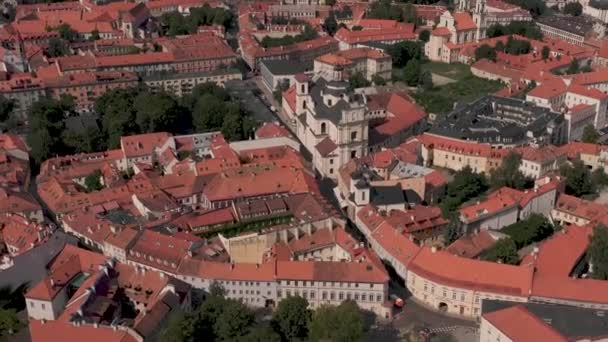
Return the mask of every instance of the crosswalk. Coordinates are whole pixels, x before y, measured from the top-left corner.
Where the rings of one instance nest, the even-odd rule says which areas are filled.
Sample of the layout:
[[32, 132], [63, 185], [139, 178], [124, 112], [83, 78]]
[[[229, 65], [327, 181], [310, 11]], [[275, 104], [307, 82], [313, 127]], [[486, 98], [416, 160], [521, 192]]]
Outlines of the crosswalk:
[[478, 334], [478, 329], [470, 327], [460, 326], [446, 326], [442, 327], [435, 327], [428, 330], [432, 333], [449, 333], [458, 329], [466, 329], [477, 334]]

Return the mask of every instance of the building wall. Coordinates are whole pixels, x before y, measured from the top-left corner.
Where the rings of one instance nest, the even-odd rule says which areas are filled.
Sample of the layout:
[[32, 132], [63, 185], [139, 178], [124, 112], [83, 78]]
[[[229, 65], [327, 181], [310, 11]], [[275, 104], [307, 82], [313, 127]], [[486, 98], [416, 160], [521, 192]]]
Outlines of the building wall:
[[39, 320], [42, 319], [50, 320], [54, 320], [58, 317], [65, 307], [68, 301], [66, 289], [64, 287], [55, 297], [52, 301], [41, 300], [26, 297], [26, 304], [28, 315], [28, 317]]
[[[512, 207], [504, 210], [496, 214], [481, 218], [473, 222], [464, 224], [464, 229], [468, 232], [473, 232], [483, 230], [499, 230], [504, 227], [512, 224], [517, 222], [518, 216], [518, 209], [517, 205]], [[462, 217], [461, 221], [465, 221]]]
[[490, 299], [520, 302], [528, 302], [526, 297], [507, 295], [496, 293], [480, 291], [463, 287], [448, 286], [426, 278], [409, 270], [406, 285], [408, 289], [416, 300], [425, 304], [436, 310], [444, 311], [447, 313], [470, 318], [478, 318], [481, 314], [481, 304], [484, 299]]
[[542, 33], [545, 35], [563, 40], [570, 43], [575, 45], [582, 46], [584, 42], [585, 37], [581, 35], [575, 34], [553, 27], [543, 24], [537, 22], [537, 24], [540, 28]]
[[540, 214], [549, 217], [555, 205], [557, 193], [557, 190], [552, 190], [534, 198], [524, 207], [520, 209], [519, 214], [519, 219], [522, 220], [527, 218], [533, 213]]
[[480, 335], [479, 342], [494, 342], [498, 341], [503, 342], [512, 342], [512, 340], [484, 318], [482, 316], [480, 326]]
[[473, 171], [477, 173], [488, 172], [488, 158], [484, 156], [471, 156], [449, 151], [441, 150], [435, 148], [432, 152], [432, 166], [447, 168], [456, 171], [463, 169], [467, 165], [471, 167]]

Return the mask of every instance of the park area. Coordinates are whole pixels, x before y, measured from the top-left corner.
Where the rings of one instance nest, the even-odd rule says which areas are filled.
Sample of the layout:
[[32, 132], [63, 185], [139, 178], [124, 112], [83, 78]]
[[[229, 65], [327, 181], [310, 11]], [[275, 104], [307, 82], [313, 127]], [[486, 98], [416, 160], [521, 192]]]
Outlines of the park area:
[[431, 89], [425, 90], [419, 88], [416, 92], [412, 93], [413, 98], [429, 113], [438, 114], [442, 114], [451, 111], [454, 107], [454, 103], [468, 103], [486, 94], [490, 94], [496, 92], [505, 86], [500, 82], [482, 79], [473, 75], [468, 65], [458, 63], [452, 64], [433, 62], [428, 62], [421, 65], [422, 72], [428, 71], [432, 74], [433, 86]]

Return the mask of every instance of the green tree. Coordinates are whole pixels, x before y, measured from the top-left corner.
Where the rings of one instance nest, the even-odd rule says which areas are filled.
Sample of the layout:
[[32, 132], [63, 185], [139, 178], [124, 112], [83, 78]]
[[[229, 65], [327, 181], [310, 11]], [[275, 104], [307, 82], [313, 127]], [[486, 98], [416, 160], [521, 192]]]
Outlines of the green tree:
[[285, 79], [277, 83], [275, 90], [273, 92], [273, 96], [276, 101], [280, 104], [282, 103], [282, 97], [284, 92], [289, 89], [289, 80]]
[[105, 135], [96, 127], [89, 127], [82, 131], [76, 131], [68, 129], [64, 130], [62, 134], [62, 141], [69, 149], [69, 153], [87, 153], [103, 151], [107, 149]]
[[356, 72], [350, 76], [349, 81], [349, 88], [352, 89], [356, 89], [360, 88], [367, 87], [371, 84], [370, 83], [361, 72]]
[[308, 335], [308, 323], [311, 317], [311, 313], [308, 308], [308, 303], [306, 299], [298, 296], [293, 296], [282, 300], [279, 304], [273, 316], [272, 324], [277, 332], [281, 335], [283, 339], [288, 341], [301, 340], [305, 339]]
[[500, 52], [504, 52], [505, 50], [505, 46], [503, 42], [501, 41], [497, 41], [495, 46], [495, 50], [497, 53]]
[[254, 317], [250, 310], [242, 303], [234, 300], [226, 300], [226, 304], [223, 308], [221, 313], [217, 318], [214, 325], [214, 332], [218, 339], [224, 341], [232, 340], [246, 335], [249, 327], [254, 323]]
[[86, 192], [92, 192], [101, 190], [103, 187], [101, 180], [102, 176], [102, 174], [100, 170], [96, 170], [84, 178], [86, 179], [84, 180]]
[[540, 241], [552, 235], [555, 229], [545, 216], [536, 213], [529, 216], [529, 217], [503, 228], [501, 231], [509, 236], [513, 241], [515, 243], [516, 249], [520, 249], [531, 244], [531, 243]]
[[416, 23], [417, 19], [416, 9], [415, 8], [412, 3], [407, 2], [403, 8], [403, 21], [404, 21], [408, 23]]
[[567, 69], [565, 72], [569, 75], [572, 74], [576, 74], [580, 72], [580, 66], [578, 60], [574, 59], [573, 58]]
[[338, 29], [338, 24], [333, 14], [330, 14], [324, 21], [323, 27], [324, 27], [326, 32], [330, 35], [333, 36]]
[[24, 324], [18, 319], [16, 311], [12, 309], [8, 309], [0, 308], [0, 340], [3, 340], [8, 336], [12, 335], [18, 331]]
[[362, 341], [364, 333], [364, 322], [361, 311], [355, 302], [351, 300], [346, 300], [337, 307], [331, 306], [322, 306], [315, 311], [309, 325], [310, 335], [309, 337], [310, 341], [326, 341], [339, 342]]
[[446, 196], [442, 198], [440, 206], [444, 217], [450, 218], [458, 207], [463, 203], [484, 193], [488, 188], [486, 177], [482, 174], [478, 174], [474, 173], [470, 166], [465, 166], [464, 168], [456, 172], [452, 181], [447, 185]]
[[566, 178], [565, 183], [565, 191], [567, 194], [579, 197], [586, 195], [595, 193], [593, 184], [591, 181], [591, 174], [588, 168], [579, 160], [574, 160], [571, 165], [565, 164], [560, 169], [560, 174]]
[[606, 174], [602, 168], [596, 168], [591, 174], [592, 183], [596, 189], [601, 189], [607, 186], [608, 186], [608, 174]]
[[550, 53], [551, 51], [549, 47], [549, 46], [544, 45], [541, 51], [541, 53], [542, 59], [546, 61], [548, 58], [549, 60]]
[[482, 259], [484, 260], [496, 262], [500, 261], [501, 263], [516, 265], [519, 261], [519, 257], [517, 253], [517, 249], [515, 243], [511, 238], [507, 237], [499, 240], [489, 249], [482, 254]]
[[591, 143], [596, 144], [600, 136], [599, 132], [597, 131], [593, 125], [586, 125], [584, 129], [582, 137], [582, 141], [586, 143]]
[[588, 254], [590, 259], [590, 263], [594, 266], [591, 273], [593, 278], [603, 280], [608, 280], [608, 228], [601, 224], [594, 228], [592, 236], [590, 236], [589, 241]]
[[223, 101], [211, 94], [205, 94], [197, 101], [192, 114], [192, 122], [196, 131], [201, 132], [209, 131], [219, 129], [222, 125], [222, 120], [226, 112], [226, 106]]
[[225, 297], [226, 293], [227, 293], [225, 288], [218, 282], [214, 281], [210, 284], [209, 289], [209, 293], [211, 296], [218, 297]]
[[250, 333], [244, 336], [239, 339], [240, 342], [281, 342], [281, 337], [279, 334], [269, 327], [257, 327], [252, 329]]
[[574, 16], [579, 16], [582, 14], [583, 10], [583, 6], [578, 2], [570, 2], [565, 5], [563, 9], [563, 13], [566, 14]]
[[133, 105], [136, 112], [136, 121], [141, 132], [147, 132], [170, 131], [174, 129], [180, 115], [181, 110], [176, 100], [170, 95], [164, 92], [156, 94], [146, 92], [142, 92], [135, 98]]
[[202, 318], [199, 312], [194, 312], [189, 314], [183, 313], [171, 316], [167, 325], [164, 330], [160, 333], [159, 340], [162, 342], [196, 342], [202, 340], [207, 340], [211, 341], [213, 338], [212, 328], [202, 320]]
[[415, 86], [419, 84], [421, 72], [421, 68], [419, 60], [415, 59], [411, 59], [407, 64], [404, 69], [403, 74], [404, 81], [410, 86]]
[[95, 41], [101, 39], [99, 30], [95, 29], [91, 32], [90, 40]]
[[430, 71], [427, 70], [423, 72], [422, 71], [419, 82], [419, 86], [425, 91], [429, 91], [433, 89], [434, 85], [433, 83], [432, 74]]
[[69, 24], [63, 24], [59, 26], [58, 25], [57, 29], [60, 38], [69, 42], [75, 41], [77, 39], [78, 35], [70, 26]]
[[429, 41], [430, 37], [430, 31], [425, 29], [426, 30], [422, 30], [419, 35], [419, 40], [420, 40], [426, 43], [427, 42]]
[[443, 235], [443, 240], [444, 246], [448, 246], [461, 237], [463, 233], [462, 224], [459, 219], [458, 214], [455, 213], [450, 216], [448, 225], [444, 228]]
[[7, 99], [7, 98], [1, 95], [0, 96], [0, 123], [4, 122], [8, 120], [15, 106], [15, 102], [11, 99]]
[[68, 42], [60, 38], [55, 37], [51, 37], [48, 42], [47, 53], [50, 57], [58, 57], [67, 55], [70, 53], [70, 49], [69, 44]]
[[386, 85], [386, 82], [384, 78], [377, 74], [375, 74], [372, 79], [374, 85], [378, 86], [382, 86]]
[[503, 159], [502, 164], [491, 172], [490, 177], [490, 184], [495, 188], [499, 188], [505, 186], [517, 189], [523, 189], [532, 182], [520, 171], [522, 157], [517, 153], [511, 152]]
[[329, 6], [333, 6], [332, 7], [336, 4], [336, 0], [325, 0], [325, 5]]
[[406, 41], [398, 43], [392, 45], [387, 48], [387, 53], [392, 56], [393, 61], [393, 65], [400, 68], [406, 66], [409, 61], [413, 59], [421, 60], [423, 56], [423, 46], [421, 42], [415, 41]]
[[496, 50], [488, 44], [484, 44], [480, 46], [475, 50], [475, 58], [476, 60], [487, 59], [493, 61], [497, 60], [496, 59]]
[[103, 133], [107, 138], [107, 147], [111, 149], [116, 148], [120, 145], [120, 140], [121, 136], [130, 135], [140, 133], [136, 120], [136, 110], [134, 107], [134, 101], [142, 90], [138, 88], [127, 88], [125, 89], [116, 89], [105, 92], [102, 96], [97, 99], [95, 105], [95, 112], [102, 114], [102, 127]]

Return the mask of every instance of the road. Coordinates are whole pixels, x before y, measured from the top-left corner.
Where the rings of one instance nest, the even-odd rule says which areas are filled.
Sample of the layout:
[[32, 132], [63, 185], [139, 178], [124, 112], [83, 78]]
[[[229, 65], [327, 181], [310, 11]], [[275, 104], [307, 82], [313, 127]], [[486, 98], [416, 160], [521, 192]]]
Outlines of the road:
[[241, 81], [239, 80], [230, 81], [225, 84], [226, 88], [233, 97], [238, 99], [242, 106], [252, 114], [256, 121], [260, 122], [268, 122], [277, 121], [277, 117], [275, 115], [270, 109], [268, 104], [263, 102], [261, 98], [255, 94], [260, 92], [254, 79], [249, 79]]

